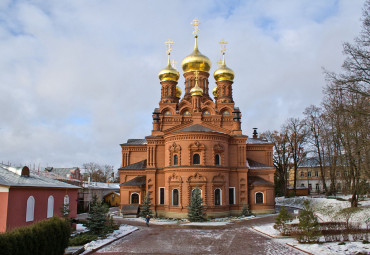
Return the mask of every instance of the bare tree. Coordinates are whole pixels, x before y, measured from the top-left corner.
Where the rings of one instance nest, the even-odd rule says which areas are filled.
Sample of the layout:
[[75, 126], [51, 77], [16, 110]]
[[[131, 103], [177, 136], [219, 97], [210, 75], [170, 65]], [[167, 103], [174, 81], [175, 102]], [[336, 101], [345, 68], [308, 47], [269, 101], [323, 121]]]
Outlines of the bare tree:
[[281, 195], [288, 195], [287, 187], [288, 183], [288, 173], [290, 164], [291, 156], [291, 152], [288, 141], [287, 134], [285, 133], [280, 133], [277, 131], [268, 131], [261, 134], [261, 137], [265, 138], [274, 144], [273, 163], [276, 169], [275, 180], [275, 184], [277, 189], [277, 193], [281, 192]]
[[327, 164], [325, 157], [326, 156], [325, 152], [325, 148], [323, 144], [325, 140], [323, 138], [323, 130], [325, 126], [324, 120], [322, 116], [322, 109], [313, 105], [311, 105], [305, 109], [304, 113], [305, 117], [304, 122], [307, 127], [307, 141], [313, 146], [314, 150], [313, 149], [314, 154], [317, 159], [320, 169], [321, 179], [325, 193], [328, 194], [328, 191], [326, 183], [326, 173], [325, 168]]
[[296, 194], [297, 174], [298, 168], [302, 162], [305, 158], [307, 153], [305, 149], [306, 139], [307, 134], [306, 127], [302, 121], [298, 118], [289, 118], [283, 128], [283, 132], [286, 133], [291, 154], [294, 174], [294, 194]]

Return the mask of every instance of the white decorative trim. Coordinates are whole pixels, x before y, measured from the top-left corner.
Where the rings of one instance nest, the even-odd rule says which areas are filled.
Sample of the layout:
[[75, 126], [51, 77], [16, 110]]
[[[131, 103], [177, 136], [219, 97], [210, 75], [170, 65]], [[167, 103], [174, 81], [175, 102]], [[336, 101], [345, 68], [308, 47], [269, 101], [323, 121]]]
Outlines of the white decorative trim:
[[[218, 188], [214, 189], [214, 199], [215, 200], [216, 196], [215, 192], [217, 191], [215, 190], [220, 190], [220, 205], [217, 205], [217, 206], [221, 206], [222, 204], [222, 189], [221, 188]], [[215, 202], [214, 200], [214, 204], [216, 206]]]
[[48, 198], [47, 211], [47, 218], [49, 218], [53, 217], [54, 209], [54, 198], [51, 194]]
[[256, 199], [256, 197], [257, 193], [261, 193], [262, 195], [262, 204], [264, 204], [265, 203], [264, 192], [260, 191], [256, 191], [258, 192], [255, 192], [255, 204], [257, 204]]
[[0, 186], [0, 192], [9, 192], [9, 187], [6, 187]]
[[140, 194], [136, 192], [132, 192], [130, 195], [130, 204], [132, 204], [132, 196], [133, 194], [137, 194], [139, 197], [139, 203], [138, 203], [139, 205], [141, 200], [140, 199]]
[[27, 199], [26, 216], [26, 222], [29, 222], [34, 220], [35, 201], [35, 200], [33, 196], [31, 196]]

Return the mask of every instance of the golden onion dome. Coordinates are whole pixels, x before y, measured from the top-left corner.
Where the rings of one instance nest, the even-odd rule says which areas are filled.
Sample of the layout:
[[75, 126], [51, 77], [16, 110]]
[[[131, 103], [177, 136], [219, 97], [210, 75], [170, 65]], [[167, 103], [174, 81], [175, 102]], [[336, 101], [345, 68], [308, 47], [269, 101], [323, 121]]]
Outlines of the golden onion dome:
[[166, 67], [160, 71], [158, 75], [161, 82], [164, 81], [173, 81], [177, 82], [179, 79], [180, 75], [178, 71], [171, 65], [170, 60], [170, 54], [168, 54], [168, 63]]
[[225, 57], [223, 53], [223, 60], [221, 65], [214, 73], [214, 78], [216, 81], [216, 82], [225, 80], [232, 81], [233, 81], [234, 77], [234, 73], [232, 69], [228, 68], [225, 63]]
[[182, 63], [181, 63], [184, 73], [191, 71], [198, 71], [209, 72], [209, 71], [211, 67], [211, 62], [208, 57], [205, 56], [201, 54], [198, 48], [197, 43], [197, 36], [195, 36], [195, 44], [193, 52], [189, 55], [183, 59]]
[[202, 96], [203, 94], [203, 89], [198, 86], [197, 78], [196, 77], [196, 82], [194, 87], [190, 90], [190, 93], [192, 96], [197, 95]]
[[179, 98], [181, 97], [182, 93], [182, 91], [180, 87], [178, 86], [176, 86], [176, 97]]
[[213, 88], [212, 93], [215, 98], [217, 98], [217, 86]]

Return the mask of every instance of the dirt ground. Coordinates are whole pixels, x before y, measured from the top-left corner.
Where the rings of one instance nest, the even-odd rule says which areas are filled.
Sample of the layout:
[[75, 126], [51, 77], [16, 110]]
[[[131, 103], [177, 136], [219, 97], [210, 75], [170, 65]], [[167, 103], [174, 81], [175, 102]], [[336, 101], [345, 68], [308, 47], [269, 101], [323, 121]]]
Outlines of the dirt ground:
[[94, 254], [108, 255], [129, 254], [236, 254], [282, 254], [286, 255], [305, 254], [284, 244], [276, 242], [269, 237], [256, 232], [250, 227], [273, 222], [275, 215], [270, 215], [234, 223], [223, 226], [191, 226], [169, 225], [156, 225], [152, 224], [150, 227], [146, 227], [144, 223], [121, 220], [122, 224], [138, 225], [139, 230], [103, 248]]

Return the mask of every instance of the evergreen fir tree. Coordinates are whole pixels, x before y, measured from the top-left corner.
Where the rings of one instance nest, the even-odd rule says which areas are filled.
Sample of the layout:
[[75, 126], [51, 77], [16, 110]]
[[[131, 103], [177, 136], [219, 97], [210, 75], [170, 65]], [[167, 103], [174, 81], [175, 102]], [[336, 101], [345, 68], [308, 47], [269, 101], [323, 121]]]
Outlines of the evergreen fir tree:
[[142, 217], [146, 217], [148, 214], [151, 218], [153, 214], [153, 213], [151, 209], [151, 201], [150, 197], [149, 192], [148, 192], [145, 197], [142, 203], [140, 212], [140, 216]]
[[201, 197], [201, 193], [199, 189], [195, 189], [193, 192], [191, 199], [190, 205], [188, 205], [188, 217], [190, 221], [195, 222], [201, 222], [206, 221], [207, 215], [206, 216], [206, 211], [203, 205], [203, 200]]
[[302, 211], [300, 213], [298, 217], [299, 221], [298, 227], [302, 232], [298, 237], [298, 241], [301, 242], [315, 242], [317, 241], [320, 234], [318, 220], [313, 211], [308, 200], [304, 200], [304, 207]]
[[286, 235], [286, 224], [292, 221], [293, 218], [291, 214], [290, 214], [285, 206], [282, 206], [277, 217], [275, 219], [275, 223], [274, 228], [280, 231], [282, 233], [280, 234]]
[[98, 201], [96, 196], [94, 196], [91, 204], [89, 213], [88, 214], [87, 223], [86, 225], [92, 234], [101, 235], [105, 234], [108, 230], [107, 228], [108, 222], [107, 214], [109, 210], [102, 202]]
[[241, 214], [241, 216], [246, 216], [244, 217], [249, 216], [250, 216], [252, 215], [249, 209], [249, 205], [248, 205], [244, 203], [243, 206]]

